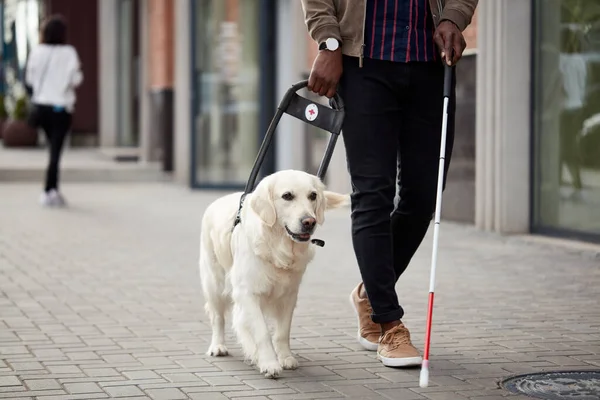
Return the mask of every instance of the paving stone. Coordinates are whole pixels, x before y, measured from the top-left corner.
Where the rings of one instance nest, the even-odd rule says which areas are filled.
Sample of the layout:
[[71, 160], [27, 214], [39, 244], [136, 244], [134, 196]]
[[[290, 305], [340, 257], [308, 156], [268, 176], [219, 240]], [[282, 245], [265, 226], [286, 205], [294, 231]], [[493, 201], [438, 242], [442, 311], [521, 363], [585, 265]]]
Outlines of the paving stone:
[[155, 372], [150, 370], [145, 370], [141, 371], [124, 371], [123, 374], [125, 376], [132, 380], [153, 379], [161, 379], [161, 376]]
[[64, 384], [65, 389], [71, 394], [94, 393], [104, 393], [100, 387], [96, 383], [90, 382], [85, 383], [76, 383]]
[[157, 400], [175, 400], [186, 399], [189, 397], [179, 390], [175, 388], [166, 388], [162, 389], [150, 389], [145, 391], [152, 399]]
[[61, 387], [60, 383], [56, 380], [52, 379], [35, 379], [31, 380], [27, 379], [28, 380], [24, 380], [24, 384], [32, 391], [39, 390], [43, 390], [60, 389]]
[[132, 396], [145, 395], [137, 386], [129, 385], [131, 386], [117, 386], [103, 387], [104, 391], [112, 397], [123, 397]]
[[18, 377], [14, 376], [0, 376], [0, 387], [11, 386], [20, 386], [21, 382]]

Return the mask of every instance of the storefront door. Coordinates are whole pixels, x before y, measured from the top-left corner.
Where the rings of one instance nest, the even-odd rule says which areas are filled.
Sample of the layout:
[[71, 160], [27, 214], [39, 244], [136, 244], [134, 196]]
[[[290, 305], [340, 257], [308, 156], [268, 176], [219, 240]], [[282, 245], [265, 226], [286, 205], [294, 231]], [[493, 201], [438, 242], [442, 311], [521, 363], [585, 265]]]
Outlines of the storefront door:
[[262, 135], [261, 107], [271, 107], [264, 103], [264, 84], [273, 77], [262, 74], [261, 44], [264, 30], [260, 25], [266, 17], [260, 12], [264, 0], [194, 0], [192, 4], [192, 78], [195, 101], [192, 106], [192, 185], [198, 187], [239, 187], [244, 185], [254, 161]]

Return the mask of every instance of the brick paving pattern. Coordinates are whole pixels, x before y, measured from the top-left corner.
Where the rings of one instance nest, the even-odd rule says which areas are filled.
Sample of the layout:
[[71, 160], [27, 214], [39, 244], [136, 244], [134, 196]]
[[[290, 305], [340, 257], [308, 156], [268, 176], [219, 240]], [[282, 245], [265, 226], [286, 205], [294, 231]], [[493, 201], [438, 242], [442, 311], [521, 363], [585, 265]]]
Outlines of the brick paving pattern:
[[[600, 258], [591, 253], [579, 253], [476, 231], [470, 227], [443, 223], [432, 349], [432, 369], [429, 389], [418, 388], [419, 369], [401, 370], [382, 367], [373, 354], [362, 350], [355, 341], [355, 319], [347, 297], [359, 277], [351, 246], [347, 210], [330, 213], [319, 237], [325, 240], [302, 285], [292, 332], [292, 350], [299, 356], [300, 368], [271, 381], [244, 363], [228, 327], [231, 357], [213, 359], [204, 355], [211, 334], [203, 310], [197, 268], [199, 223], [204, 207], [218, 194], [193, 192], [167, 184], [71, 184], [64, 189], [72, 205], [69, 210], [45, 210], [36, 205], [39, 185], [0, 185], [0, 399], [189, 399], [212, 400], [239, 399], [372, 399], [489, 400], [525, 397], [510, 395], [498, 387], [498, 380], [514, 374], [547, 370], [600, 369]], [[397, 288], [417, 347], [423, 346], [431, 241], [430, 235]]]

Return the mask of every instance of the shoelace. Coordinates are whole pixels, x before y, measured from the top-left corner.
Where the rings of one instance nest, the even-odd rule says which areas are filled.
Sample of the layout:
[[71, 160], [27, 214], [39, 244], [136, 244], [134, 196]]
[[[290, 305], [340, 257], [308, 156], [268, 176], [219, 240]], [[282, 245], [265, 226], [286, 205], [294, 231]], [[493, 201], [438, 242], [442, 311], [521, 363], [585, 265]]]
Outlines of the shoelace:
[[410, 344], [410, 333], [403, 325], [399, 325], [387, 331], [381, 339], [380, 343], [389, 345], [390, 349], [395, 349], [403, 345]]

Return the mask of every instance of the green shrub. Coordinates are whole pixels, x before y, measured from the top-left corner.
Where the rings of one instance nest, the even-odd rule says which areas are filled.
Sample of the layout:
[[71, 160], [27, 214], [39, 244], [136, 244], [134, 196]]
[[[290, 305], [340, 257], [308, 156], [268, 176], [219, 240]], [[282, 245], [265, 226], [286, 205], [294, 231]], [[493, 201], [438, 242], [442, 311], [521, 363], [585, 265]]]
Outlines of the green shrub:
[[0, 95], [0, 119], [3, 120], [7, 119], [8, 117], [8, 115], [5, 104], [5, 99], [4, 95]]
[[14, 109], [12, 115], [12, 119], [14, 120], [23, 121], [27, 119], [28, 111], [28, 102], [27, 98], [25, 96], [21, 97], [16, 100]]

